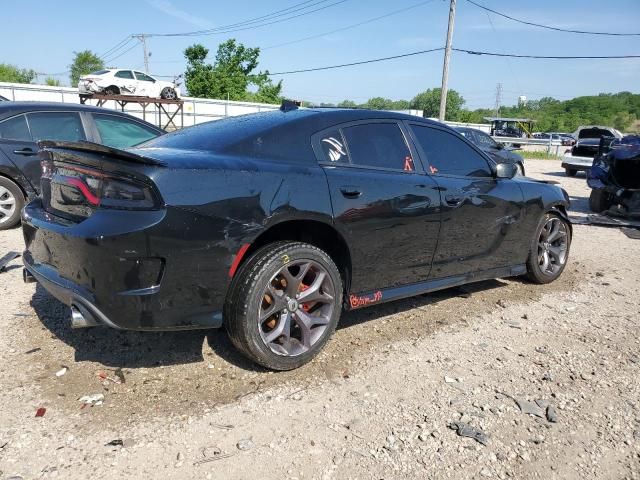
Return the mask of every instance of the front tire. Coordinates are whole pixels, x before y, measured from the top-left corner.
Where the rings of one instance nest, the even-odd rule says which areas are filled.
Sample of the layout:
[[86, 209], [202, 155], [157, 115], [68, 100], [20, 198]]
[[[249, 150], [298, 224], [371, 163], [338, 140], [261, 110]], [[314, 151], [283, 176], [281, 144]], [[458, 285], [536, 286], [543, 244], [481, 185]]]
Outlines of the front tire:
[[232, 282], [225, 306], [224, 319], [227, 331], [232, 342], [243, 354], [255, 362], [270, 369], [282, 371], [298, 368], [308, 362], [319, 353], [333, 333], [341, 315], [343, 288], [340, 274], [334, 262], [325, 252], [314, 246], [299, 242], [277, 242], [261, 248], [243, 265]]
[[20, 188], [17, 184], [5, 177], [0, 177], [0, 230], [6, 230], [15, 226], [20, 222], [21, 211], [25, 202], [24, 196]]
[[527, 262], [527, 275], [530, 280], [536, 283], [543, 284], [549, 283], [557, 279], [563, 271], [566, 265], [569, 253], [571, 241], [571, 229], [568, 221], [556, 213], [551, 212], [544, 215], [539, 223], [532, 241]]

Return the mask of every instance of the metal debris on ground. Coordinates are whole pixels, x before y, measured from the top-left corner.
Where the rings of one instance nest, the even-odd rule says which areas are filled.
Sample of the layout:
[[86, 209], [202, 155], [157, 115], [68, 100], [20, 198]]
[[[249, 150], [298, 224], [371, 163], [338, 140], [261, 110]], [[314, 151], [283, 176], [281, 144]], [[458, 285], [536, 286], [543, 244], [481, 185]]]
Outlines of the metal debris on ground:
[[60, 377], [66, 374], [68, 370], [68, 367], [64, 366], [62, 366], [62, 368], [55, 373], [56, 377]]
[[209, 425], [212, 427], [224, 430], [230, 430], [234, 428], [234, 426], [229, 424], [225, 425], [226, 424], [220, 424], [210, 423]]
[[489, 438], [483, 431], [477, 428], [467, 424], [463, 422], [457, 421], [459, 422], [452, 422], [447, 426], [456, 431], [459, 436], [471, 438], [485, 446], [488, 444]]
[[0, 272], [3, 272], [8, 263], [9, 263], [16, 258], [20, 257], [20, 253], [12, 251], [5, 255], [1, 258], [0, 259]]
[[195, 466], [211, 462], [216, 461], [233, 456], [235, 454], [229, 453], [223, 454], [221, 449], [217, 447], [213, 446], [214, 447], [205, 447], [201, 448], [202, 459], [194, 461], [193, 465]]
[[34, 348], [23, 353], [27, 354], [31, 354], [42, 350], [41, 349], [40, 347], [36, 347], [38, 348]]
[[123, 440], [121, 439], [115, 439], [104, 445], [107, 446], [123, 446], [124, 444]]
[[246, 451], [251, 449], [255, 446], [254, 442], [250, 439], [243, 439], [239, 441], [238, 441], [237, 445], [236, 445], [238, 449], [242, 451]]
[[42, 407], [39, 407], [36, 412], [35, 417], [44, 417], [44, 416], [46, 412], [46, 408]]
[[77, 400], [83, 403], [82, 409], [83, 408], [88, 405], [93, 406], [100, 406], [103, 404], [104, 400], [104, 395], [102, 394], [94, 394], [90, 395], [86, 395], [82, 397], [81, 397]]
[[557, 423], [557, 414], [555, 409], [552, 405], [548, 405], [546, 411], [546, 417], [549, 422], [553, 423]]

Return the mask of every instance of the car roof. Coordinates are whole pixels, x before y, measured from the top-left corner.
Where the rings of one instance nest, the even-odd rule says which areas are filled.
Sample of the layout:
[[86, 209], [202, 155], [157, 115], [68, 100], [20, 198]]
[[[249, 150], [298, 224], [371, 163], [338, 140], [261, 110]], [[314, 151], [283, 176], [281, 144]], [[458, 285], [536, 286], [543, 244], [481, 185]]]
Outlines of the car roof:
[[83, 112], [106, 113], [125, 117], [133, 119], [151, 126], [157, 129], [158, 127], [143, 120], [123, 112], [102, 107], [72, 103], [52, 102], [24, 101], [8, 101], [6, 102], [0, 102], [0, 120], [2, 120], [17, 115], [37, 111], [48, 111], [52, 112], [59, 111], [74, 111]]

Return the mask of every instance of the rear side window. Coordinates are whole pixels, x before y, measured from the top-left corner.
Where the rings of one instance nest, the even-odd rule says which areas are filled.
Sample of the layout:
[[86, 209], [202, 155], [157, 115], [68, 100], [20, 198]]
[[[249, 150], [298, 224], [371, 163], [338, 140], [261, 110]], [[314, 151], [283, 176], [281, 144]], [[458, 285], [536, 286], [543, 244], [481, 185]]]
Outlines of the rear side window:
[[345, 127], [342, 131], [348, 147], [352, 164], [363, 166], [410, 171], [415, 169], [410, 151], [401, 130], [396, 123], [374, 123]]
[[133, 79], [133, 73], [130, 71], [118, 71], [115, 75], [115, 77], [119, 78], [128, 79]]
[[412, 131], [425, 154], [432, 174], [444, 174], [462, 176], [484, 177], [492, 175], [488, 165], [484, 158], [462, 140], [450, 133], [437, 129], [423, 126], [411, 125]]
[[0, 139], [4, 139], [22, 141], [32, 141], [28, 126], [24, 115], [19, 115], [0, 123]]
[[340, 131], [336, 129], [323, 134], [320, 140], [320, 145], [324, 156], [323, 160], [332, 163], [337, 162], [348, 163], [349, 161], [344, 140]]
[[159, 135], [159, 133], [139, 123], [126, 118], [119, 117], [115, 115], [101, 114], [93, 114], [97, 129], [100, 135], [102, 144], [116, 148], [125, 148], [130, 147], [151, 139]]
[[34, 141], [44, 140], [73, 141], [77, 141], [86, 140], [84, 129], [79, 114], [74, 112], [39, 112], [28, 114], [28, 120], [32, 136]]

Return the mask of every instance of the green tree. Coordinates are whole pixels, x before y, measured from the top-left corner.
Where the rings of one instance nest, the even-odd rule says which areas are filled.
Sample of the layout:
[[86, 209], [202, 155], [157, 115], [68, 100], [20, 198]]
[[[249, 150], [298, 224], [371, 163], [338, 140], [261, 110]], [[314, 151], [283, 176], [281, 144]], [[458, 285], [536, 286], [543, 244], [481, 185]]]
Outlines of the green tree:
[[[239, 100], [251, 100], [263, 102], [276, 103], [280, 100], [280, 93], [282, 89], [282, 82], [273, 83], [269, 77], [268, 72], [255, 72], [258, 65], [258, 60], [260, 49], [246, 47], [234, 39], [230, 39], [219, 45], [214, 63], [210, 64], [205, 61], [209, 52], [207, 48], [199, 44], [195, 44], [187, 48], [184, 53], [187, 60], [187, 68], [185, 74], [185, 84], [191, 96], [200, 97]], [[257, 87], [255, 92], [250, 92], [249, 87]]]
[[[411, 102], [411, 108], [422, 110], [424, 117], [438, 117], [439, 113], [441, 90], [440, 88], [432, 88], [416, 95]], [[455, 90], [448, 90], [447, 95], [447, 102], [445, 116], [446, 120], [454, 121], [459, 117], [462, 107], [465, 102], [464, 98]]]
[[338, 107], [345, 108], [356, 108], [357, 106], [356, 102], [349, 100], [344, 100], [337, 104]]
[[70, 80], [72, 86], [77, 86], [80, 77], [99, 70], [104, 69], [104, 62], [99, 56], [89, 50], [85, 50], [80, 52], [74, 52], [74, 57], [72, 63], [69, 67], [70, 71]]
[[47, 77], [45, 80], [45, 84], [49, 86], [59, 86], [61, 85], [59, 80], [52, 77]]
[[36, 76], [36, 71], [29, 69], [20, 69], [13, 65], [2, 63], [0, 63], [0, 81], [6, 82], [17, 83], [30, 83]]

